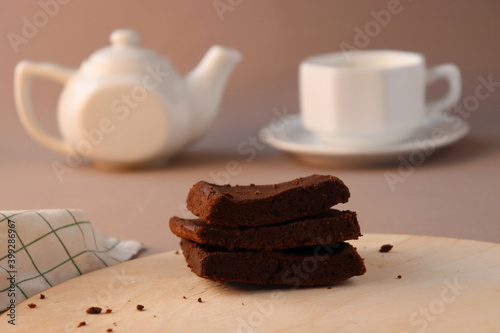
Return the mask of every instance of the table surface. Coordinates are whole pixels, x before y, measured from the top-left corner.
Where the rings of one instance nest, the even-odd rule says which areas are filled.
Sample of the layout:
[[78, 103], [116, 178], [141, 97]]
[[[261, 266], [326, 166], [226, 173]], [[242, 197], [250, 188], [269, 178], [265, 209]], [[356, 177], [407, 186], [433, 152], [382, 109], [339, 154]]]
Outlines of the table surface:
[[[422, 165], [416, 167], [410, 172], [402, 169], [399, 163], [367, 167], [321, 167], [306, 165], [290, 156], [263, 144], [257, 136], [259, 129], [267, 124], [274, 115], [273, 109], [290, 114], [297, 113], [296, 82], [289, 77], [266, 86], [244, 91], [229, 90], [223, 101], [220, 114], [214, 125], [202, 140], [177, 156], [162, 168], [138, 171], [116, 172], [101, 171], [88, 164], [84, 164], [63, 175], [60, 182], [51, 166], [54, 161], [64, 163], [64, 158], [37, 145], [22, 128], [13, 109], [4, 110], [0, 144], [0, 179], [3, 190], [0, 194], [1, 209], [79, 208], [85, 211], [96, 228], [108, 236], [140, 240], [146, 247], [138, 256], [151, 254], [178, 248], [178, 239], [169, 231], [168, 218], [174, 215], [186, 216], [185, 199], [191, 186], [199, 180], [237, 184], [263, 184], [280, 182], [315, 173], [335, 175], [342, 179], [351, 190], [351, 200], [338, 208], [356, 210], [363, 233], [380, 233], [430, 235], [480, 240], [500, 243], [498, 199], [500, 195], [500, 141], [498, 127], [500, 120], [500, 93], [492, 94], [467, 120], [471, 126], [471, 134], [454, 145], [432, 153]], [[250, 137], [257, 137], [256, 156], [249, 153], [238, 154], [238, 145], [251, 142]], [[403, 177], [391, 188], [386, 179], [388, 171]], [[54, 120], [48, 116], [42, 120], [48, 127]], [[228, 167], [228, 161], [236, 161], [237, 167]]]
[[[499, 3], [494, 1], [401, 2], [403, 10], [371, 40], [367, 48], [412, 50], [425, 54], [428, 66], [449, 62], [456, 63], [462, 72], [463, 92], [460, 103], [470, 103], [460, 116], [471, 125], [471, 133], [458, 143], [431, 154], [423, 164], [409, 171], [397, 164], [366, 167], [321, 167], [306, 165], [288, 155], [263, 144], [257, 137], [258, 131], [275, 116], [275, 111], [297, 114], [299, 110], [297, 65], [307, 56], [339, 50], [344, 43], [356, 45], [356, 29], [367, 27], [374, 22], [373, 13], [386, 9], [389, 3], [385, 0], [365, 2], [344, 2], [320, 1], [312, 7], [308, 1], [299, 0], [283, 3], [268, 1], [245, 2], [220, 16], [211, 2], [203, 4], [174, 1], [158, 1], [152, 6], [143, 6], [132, 0], [111, 0], [105, 6], [100, 2], [73, 2], [61, 6], [56, 16], [25, 43], [12, 45], [12, 33], [24, 34], [23, 22], [41, 11], [38, 2], [5, 2], [0, 13], [4, 38], [0, 42], [2, 54], [0, 65], [0, 125], [0, 209], [80, 208], [85, 211], [96, 228], [111, 237], [140, 240], [146, 246], [140, 256], [178, 248], [178, 240], [168, 229], [169, 216], [185, 214], [185, 198], [191, 186], [199, 180], [237, 184], [280, 182], [315, 173], [332, 174], [341, 178], [349, 186], [352, 196], [349, 203], [338, 207], [357, 211], [362, 229], [365, 233], [413, 234], [465, 238], [499, 243], [500, 151], [500, 70], [498, 42], [499, 21], [498, 16]], [[207, 134], [197, 143], [171, 160], [165, 167], [152, 170], [113, 173], [101, 171], [88, 164], [79, 165], [59, 181], [51, 166], [53, 162], [65, 163], [64, 157], [51, 152], [35, 143], [23, 129], [15, 111], [12, 80], [16, 63], [23, 59], [50, 61], [75, 68], [95, 50], [108, 45], [108, 33], [119, 27], [130, 27], [138, 30], [142, 45], [167, 56], [179, 71], [186, 72], [193, 68], [210, 45], [217, 43], [239, 49], [245, 58], [231, 76], [221, 106], [220, 114]], [[39, 121], [51, 132], [57, 133], [55, 108], [61, 87], [49, 81], [35, 80], [33, 84], [34, 104]], [[403, 176], [392, 190], [385, 178], [387, 172]], [[429, 92], [431, 96], [445, 92], [445, 86], [438, 83]], [[493, 82], [483, 88], [480, 77]], [[255, 156], [247, 148], [255, 141]], [[228, 168], [228, 161], [235, 161], [237, 169]], [[243, 154], [238, 153], [239, 145], [246, 145]]]

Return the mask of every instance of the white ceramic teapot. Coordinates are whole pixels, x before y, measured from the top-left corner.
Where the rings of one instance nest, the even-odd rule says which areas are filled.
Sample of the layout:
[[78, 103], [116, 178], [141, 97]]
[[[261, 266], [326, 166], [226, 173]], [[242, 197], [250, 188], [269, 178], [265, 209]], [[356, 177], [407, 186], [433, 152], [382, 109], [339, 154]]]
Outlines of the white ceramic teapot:
[[[37, 63], [22, 61], [16, 66], [14, 91], [18, 114], [26, 130], [39, 143], [57, 152], [72, 156], [83, 156], [104, 167], [131, 167], [144, 166], [167, 158], [198, 138], [207, 130], [216, 115], [226, 81], [231, 71], [241, 58], [240, 52], [219, 46], [213, 46], [194, 70], [184, 76], [178, 73], [166, 58], [151, 50], [137, 47], [138, 37], [135, 31], [123, 29], [114, 31], [110, 37], [112, 45], [96, 51], [75, 70], [48, 63]], [[35, 75], [59, 81], [65, 85], [58, 104], [58, 123], [62, 139], [50, 135], [39, 126], [30, 103], [30, 82]]]

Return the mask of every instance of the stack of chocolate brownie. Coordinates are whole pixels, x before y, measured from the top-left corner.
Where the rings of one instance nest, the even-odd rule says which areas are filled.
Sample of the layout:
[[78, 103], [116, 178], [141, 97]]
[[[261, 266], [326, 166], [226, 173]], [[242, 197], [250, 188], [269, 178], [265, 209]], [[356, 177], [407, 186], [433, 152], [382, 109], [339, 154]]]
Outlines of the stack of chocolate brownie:
[[362, 236], [355, 212], [330, 209], [334, 205], [347, 202], [350, 195], [349, 190], [340, 179], [332, 176], [314, 175], [288, 182], [272, 185], [254, 185], [244, 186], [216, 185], [201, 181], [194, 185], [187, 198], [187, 208], [200, 219], [183, 219], [175, 216], [170, 219], [170, 230], [182, 239], [180, 244], [187, 262], [192, 271], [199, 276], [219, 281], [232, 281], [261, 284], [306, 285], [323, 285], [341, 282], [351, 277], [364, 274], [366, 269], [362, 260], [354, 247], [343, 241], [355, 239]]

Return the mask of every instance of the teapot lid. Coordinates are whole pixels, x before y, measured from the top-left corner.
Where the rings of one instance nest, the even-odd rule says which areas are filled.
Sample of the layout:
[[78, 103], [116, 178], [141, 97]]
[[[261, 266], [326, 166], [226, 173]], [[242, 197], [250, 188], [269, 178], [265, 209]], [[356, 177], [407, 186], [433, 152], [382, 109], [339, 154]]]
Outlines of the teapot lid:
[[149, 64], [165, 63], [166, 58], [151, 49], [142, 48], [138, 46], [139, 37], [136, 31], [129, 29], [120, 29], [112, 32], [110, 36], [111, 46], [105, 47], [94, 52], [89, 58], [86, 65], [92, 67], [96, 66], [100, 70], [108, 72], [119, 72], [134, 69], [143, 69]]

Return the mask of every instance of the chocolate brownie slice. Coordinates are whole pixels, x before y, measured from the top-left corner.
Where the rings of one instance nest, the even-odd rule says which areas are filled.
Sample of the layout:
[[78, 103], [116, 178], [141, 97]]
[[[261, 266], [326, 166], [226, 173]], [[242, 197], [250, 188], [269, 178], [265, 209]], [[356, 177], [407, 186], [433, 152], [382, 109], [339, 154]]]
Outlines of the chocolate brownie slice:
[[299, 178], [291, 181], [273, 185], [262, 185], [236, 186], [211, 184], [204, 181], [197, 182], [190, 191], [187, 200], [187, 208], [202, 220], [209, 224], [231, 227], [244, 226], [260, 226], [274, 224], [326, 211], [335, 204], [347, 202], [350, 195], [349, 190], [340, 179], [333, 176], [313, 175], [303, 178]]
[[186, 239], [182, 239], [180, 244], [189, 267], [198, 276], [224, 282], [241, 282], [259, 284], [292, 285], [299, 286], [332, 284], [341, 282], [351, 277], [364, 274], [366, 270], [363, 261], [354, 248], [349, 243], [339, 243], [272, 251], [240, 251], [232, 252], [222, 248], [201, 245]]
[[332, 210], [300, 219], [273, 225], [259, 227], [231, 228], [209, 225], [198, 219], [183, 219], [175, 216], [170, 219], [170, 229], [175, 235], [201, 244], [224, 247], [230, 249], [267, 250], [282, 249], [338, 242], [354, 239], [358, 239], [361, 235], [356, 213], [349, 211]]

